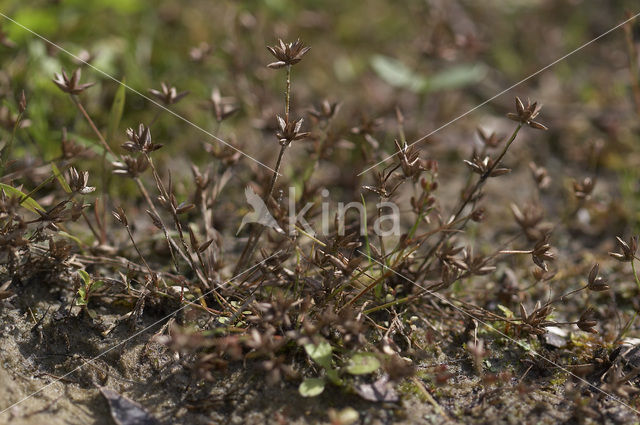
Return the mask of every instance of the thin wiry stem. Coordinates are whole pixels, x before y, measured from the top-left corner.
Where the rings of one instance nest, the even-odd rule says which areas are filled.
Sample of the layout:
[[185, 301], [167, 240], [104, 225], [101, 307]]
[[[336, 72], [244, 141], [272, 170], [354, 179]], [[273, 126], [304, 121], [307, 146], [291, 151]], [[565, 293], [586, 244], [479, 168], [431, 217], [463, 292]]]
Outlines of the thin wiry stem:
[[[106, 153], [109, 152], [114, 158], [118, 158], [112, 150], [106, 141], [104, 137], [95, 124], [85, 109], [82, 104], [76, 96], [71, 94], [70, 96], [72, 100], [76, 106], [85, 118], [88, 123], [98, 138], [100, 142], [104, 149], [104, 153], [102, 159], [102, 172], [101, 174], [103, 187], [105, 192], [109, 194], [108, 179], [106, 168]], [[107, 209], [105, 208], [103, 212], [103, 222], [106, 223], [106, 219]]]
[[[237, 264], [235, 270], [242, 270], [244, 266], [252, 257], [255, 251], [258, 242], [264, 230], [264, 226], [260, 225], [255, 227], [255, 229], [250, 236]], [[273, 192], [283, 157], [287, 147], [287, 145], [282, 145], [278, 157], [268, 190], [263, 199], [266, 205]]]
[[287, 68], [286, 90], [285, 93], [285, 120], [288, 124], [289, 120], [290, 108], [291, 78], [291, 65], [288, 65]]
[[635, 261], [633, 258], [631, 261], [632, 270], [635, 280], [636, 283], [639, 289], [640, 289], [640, 280], [636, 271], [635, 262]]
[[76, 106], [85, 118], [88, 123], [98, 138], [100, 142], [104, 149], [108, 152], [115, 158], [117, 157], [108, 144], [101, 133], [98, 129], [93, 121], [79, 100], [75, 96], [71, 95], [71, 98]]
[[149, 195], [140, 178], [136, 177], [134, 179], [147, 204], [156, 217], [160, 220], [160, 224], [166, 240], [168, 245], [168, 246], [176, 272], [178, 275], [180, 271], [176, 256], [175, 257], [174, 248], [171, 242], [171, 239], [168, 233], [167, 229]]
[[165, 198], [178, 233], [178, 237], [184, 251], [183, 257], [185, 258], [196, 275], [207, 288], [208, 290], [209, 284], [205, 276], [200, 273], [198, 268], [190, 254], [190, 252], [185, 240], [183, 230], [177, 212], [176, 208], [172, 201], [172, 194], [168, 192], [159, 175], [150, 156], [145, 153], [148, 162], [151, 168], [154, 179], [156, 183], [156, 186], [161, 195]]
[[[467, 192], [467, 194], [456, 210], [451, 220], [449, 221], [456, 221], [463, 211], [482, 187], [491, 174], [499, 164], [516, 138], [523, 124], [519, 123], [497, 158], [493, 163], [480, 177], [471, 190]], [[420, 265], [418, 269], [421, 273], [425, 269], [433, 255], [450, 237], [454, 233], [450, 232], [444, 232], [438, 241], [429, 251]]]
[[[235, 267], [235, 272], [242, 270], [251, 259], [256, 249], [259, 240], [264, 230], [264, 226], [255, 226], [254, 229], [247, 242]], [[279, 173], [283, 157], [288, 144], [282, 144], [280, 150], [268, 189], [264, 196], [263, 201], [267, 204], [273, 192]], [[287, 65], [287, 69], [285, 99], [285, 122], [289, 124], [291, 96], [291, 65]]]
[[24, 112], [20, 112], [13, 127], [12, 131], [11, 136], [8, 141], [3, 148], [0, 153], [0, 175], [4, 175], [4, 171], [10, 157], [12, 150], [17, 130], [20, 126], [22, 121], [23, 113]]
[[143, 263], [147, 269], [150, 275], [153, 275], [153, 272], [146, 260], [139, 249], [136, 243], [132, 233], [129, 226], [125, 224], [125, 228], [134, 248], [138, 254]]

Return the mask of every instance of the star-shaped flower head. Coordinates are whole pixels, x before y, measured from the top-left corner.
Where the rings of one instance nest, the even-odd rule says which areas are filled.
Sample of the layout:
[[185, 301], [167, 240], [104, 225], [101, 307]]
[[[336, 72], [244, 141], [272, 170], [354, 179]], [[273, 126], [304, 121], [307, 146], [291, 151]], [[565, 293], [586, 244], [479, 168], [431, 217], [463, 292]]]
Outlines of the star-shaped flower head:
[[516, 113], [508, 113], [507, 116], [509, 119], [520, 122], [529, 126], [533, 128], [543, 130], [547, 130], [547, 127], [540, 123], [533, 120], [538, 116], [542, 106], [537, 103], [538, 102], [531, 103], [528, 99], [526, 107], [518, 96], [515, 99], [516, 109]]
[[289, 43], [285, 43], [279, 38], [279, 46], [267, 46], [267, 48], [272, 55], [278, 60], [269, 64], [266, 66], [272, 69], [277, 69], [293, 65], [301, 61], [302, 57], [310, 50], [310, 47], [306, 46], [298, 38], [295, 42]]
[[94, 85], [96, 83], [89, 83], [81, 84], [79, 83], [81, 75], [81, 68], [77, 68], [72, 74], [70, 78], [67, 75], [65, 69], [62, 70], [61, 74], [55, 73], [54, 76], [55, 77], [52, 81], [64, 92], [71, 94], [80, 94], [81, 92]]

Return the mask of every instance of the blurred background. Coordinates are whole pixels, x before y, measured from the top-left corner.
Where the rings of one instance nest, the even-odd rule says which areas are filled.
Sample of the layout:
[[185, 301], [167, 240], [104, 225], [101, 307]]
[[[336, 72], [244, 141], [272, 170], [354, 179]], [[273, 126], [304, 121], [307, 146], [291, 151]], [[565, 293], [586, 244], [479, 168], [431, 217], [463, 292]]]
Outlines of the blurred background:
[[[171, 109], [265, 163], [273, 165], [278, 147], [274, 135], [275, 115], [283, 113], [284, 72], [265, 68], [272, 59], [265, 46], [299, 38], [313, 49], [293, 70], [293, 115], [307, 117], [309, 108], [319, 108], [324, 99], [342, 104], [333, 126], [337, 146], [333, 156], [325, 160], [318, 178], [336, 179], [355, 189], [371, 181], [372, 172], [356, 178], [356, 173], [394, 152], [394, 139], [399, 139], [398, 110], [404, 118], [404, 132], [408, 143], [424, 136], [622, 22], [640, 8], [635, 0], [489, 0], [483, 1], [423, 0], [354, 2], [338, 0], [195, 1], [85, 0], [36, 1], [3, 0], [1, 12], [117, 79], [146, 94], [164, 82], [190, 94]], [[424, 158], [438, 158], [442, 177], [449, 179], [453, 198], [460, 186], [455, 177], [467, 174], [462, 162], [477, 145], [476, 127], [507, 134], [514, 126], [503, 115], [513, 109], [514, 95], [544, 103], [541, 121], [551, 129], [547, 133], [525, 131], [507, 161], [517, 172], [496, 192], [525, 200], [533, 191], [524, 188], [517, 175], [529, 176], [528, 161], [544, 165], [559, 182], [554, 189], [560, 204], [569, 201], [565, 194], [571, 179], [597, 175], [602, 183], [596, 193], [616, 216], [600, 223], [603, 229], [613, 223], [622, 229], [636, 225], [640, 202], [638, 183], [640, 159], [638, 147], [638, 114], [633, 99], [633, 83], [629, 39], [622, 27], [429, 137], [421, 146]], [[97, 124], [105, 127], [118, 84], [1, 17], [2, 43], [0, 47], [0, 99], [7, 115], [15, 111], [15, 100], [23, 87], [29, 100], [27, 137], [22, 136], [14, 155], [24, 163], [58, 157], [63, 126], [80, 143], [93, 136], [67, 97], [51, 81], [54, 73], [83, 66], [82, 81], [98, 83], [81, 96]], [[124, 128], [154, 121], [154, 140], [165, 145], [164, 153], [181, 153], [158, 158], [179, 176], [190, 160], [201, 166], [212, 160], [202, 150], [213, 143], [213, 152], [222, 147], [199, 130], [160, 110], [142, 97], [128, 91], [120, 131], [112, 147], [125, 141]], [[302, 143], [291, 149], [283, 172], [292, 183], [305, 172], [303, 164], [291, 158], [307, 156], [311, 145]], [[214, 88], [239, 111], [221, 123], [216, 120], [209, 100]], [[269, 173], [245, 157], [245, 180]], [[356, 129], [370, 125], [372, 131], [367, 139]], [[632, 29], [630, 37], [637, 47], [640, 37]]]

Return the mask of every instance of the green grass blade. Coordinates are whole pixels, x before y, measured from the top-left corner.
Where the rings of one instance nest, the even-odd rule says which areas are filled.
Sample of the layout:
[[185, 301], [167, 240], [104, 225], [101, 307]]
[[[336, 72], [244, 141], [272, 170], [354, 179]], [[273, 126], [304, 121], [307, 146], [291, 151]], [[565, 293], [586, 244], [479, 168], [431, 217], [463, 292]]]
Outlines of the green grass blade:
[[66, 181], [64, 177], [61, 172], [55, 164], [53, 161], [51, 164], [52, 171], [54, 175], [57, 179], [65, 192], [69, 194], [69, 193], [73, 192], [72, 191], [69, 185]]
[[125, 102], [126, 87], [125, 89], [126, 79], [123, 77], [122, 82], [117, 91], [110, 111], [108, 124], [107, 135], [106, 141], [111, 146], [114, 139], [120, 123], [124, 108]]
[[20, 198], [25, 200], [20, 204], [25, 208], [32, 212], [36, 213], [37, 210], [44, 211], [44, 210], [33, 198], [29, 197], [21, 191], [9, 185], [0, 182], [0, 189], [4, 191], [7, 195], [14, 195]]

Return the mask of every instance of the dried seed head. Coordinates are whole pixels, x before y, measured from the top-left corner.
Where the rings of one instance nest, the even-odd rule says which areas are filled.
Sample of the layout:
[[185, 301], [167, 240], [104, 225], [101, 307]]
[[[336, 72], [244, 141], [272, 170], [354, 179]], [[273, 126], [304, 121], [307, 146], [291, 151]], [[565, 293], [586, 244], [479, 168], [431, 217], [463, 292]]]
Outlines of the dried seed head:
[[502, 168], [494, 167], [494, 162], [488, 155], [482, 159], [476, 155], [474, 155], [471, 161], [467, 160], [464, 160], [465, 164], [470, 167], [472, 171], [482, 176], [489, 177], [495, 177], [503, 175], [508, 174], [511, 170], [507, 168]]
[[163, 228], [163, 225], [161, 220], [157, 214], [149, 210], [145, 210], [151, 219], [154, 226], [160, 230], [164, 229]]
[[267, 46], [267, 48], [272, 55], [278, 60], [269, 64], [266, 66], [272, 69], [277, 69], [293, 65], [301, 61], [302, 57], [311, 49], [298, 39], [294, 42], [290, 43], [285, 43], [279, 38], [279, 45], [273, 46]]
[[529, 167], [531, 171], [533, 178], [536, 183], [537, 187], [541, 190], [548, 188], [551, 182], [551, 179], [546, 168], [537, 166], [533, 161], [529, 163]]
[[300, 131], [303, 121], [303, 117], [297, 120], [286, 122], [281, 116], [277, 116], [279, 131], [275, 134], [282, 146], [286, 146], [290, 145], [294, 141], [301, 140], [307, 137], [310, 134], [307, 132], [302, 132]]
[[581, 199], [589, 199], [595, 185], [595, 180], [589, 177], [585, 177], [581, 182], [574, 180], [573, 183], [573, 188], [576, 198]]
[[117, 210], [112, 211], [112, 214], [117, 221], [120, 222], [123, 226], [128, 227], [128, 221], [125, 213], [122, 207], [120, 207], [120, 206], [115, 209]]
[[597, 262], [592, 268], [589, 274], [588, 279], [588, 284], [587, 286], [589, 290], [597, 292], [602, 291], [606, 291], [610, 288], [606, 280], [602, 277], [598, 276], [599, 269], [599, 265]]
[[129, 140], [122, 145], [122, 148], [130, 152], [138, 152], [149, 153], [161, 148], [162, 144], [154, 144], [152, 141], [150, 128], [141, 123], [138, 127], [137, 131], [132, 128], [126, 129], [126, 134]]
[[167, 106], [174, 104], [178, 102], [187, 95], [190, 93], [185, 91], [178, 93], [176, 87], [168, 85], [161, 81], [161, 90], [149, 89], [149, 92]]
[[544, 329], [546, 317], [552, 313], [553, 309], [550, 305], [542, 306], [539, 300], [534, 307], [533, 311], [529, 315], [524, 305], [520, 302], [520, 321], [522, 322], [521, 329], [528, 333], [532, 334], [541, 335], [547, 331]]
[[491, 273], [495, 271], [496, 267], [488, 265], [489, 259], [485, 257], [481, 256], [475, 256], [474, 258], [472, 247], [467, 247], [464, 251], [462, 264], [459, 264], [460, 268], [469, 272], [476, 276], [485, 275]]
[[596, 334], [599, 332], [593, 328], [597, 325], [597, 321], [595, 319], [595, 312], [593, 308], [589, 306], [583, 313], [576, 324], [582, 330], [591, 333]]
[[490, 148], [494, 148], [504, 141], [504, 136], [498, 136], [494, 131], [490, 134], [485, 133], [482, 129], [478, 127], [477, 130], [478, 135], [482, 143], [486, 146]]
[[528, 99], [526, 107], [518, 96], [515, 99], [516, 109], [516, 113], [508, 113], [507, 116], [510, 119], [527, 125], [533, 128], [543, 130], [547, 130], [547, 127], [540, 123], [533, 120], [538, 116], [542, 106], [535, 102], [532, 105]]
[[212, 111], [217, 121], [221, 122], [235, 114], [239, 109], [235, 104], [235, 99], [231, 97], [222, 97], [220, 92], [218, 88], [213, 88], [210, 97], [203, 107]]
[[544, 212], [541, 206], [535, 203], [525, 204], [522, 210], [516, 204], [511, 204], [512, 213], [516, 221], [523, 231], [529, 240], [534, 241], [539, 239], [543, 236], [537, 228], [538, 228], [544, 216]]
[[531, 253], [534, 263], [546, 272], [549, 270], [545, 261], [552, 261], [555, 259], [555, 255], [551, 251], [551, 246], [548, 242], [551, 234], [547, 234], [536, 243]]
[[425, 170], [419, 157], [419, 151], [416, 146], [409, 146], [405, 141], [402, 146], [396, 139], [395, 143], [398, 150], [398, 155], [403, 173], [406, 178], [417, 178], [421, 172]]
[[68, 77], [65, 70], [62, 70], [61, 74], [55, 73], [53, 81], [63, 92], [76, 95], [79, 94], [88, 88], [94, 85], [96, 83], [89, 83], [81, 84], [79, 83], [81, 75], [81, 68], [77, 68], [72, 74], [71, 78]]
[[88, 186], [88, 179], [89, 175], [88, 171], [80, 172], [74, 167], [71, 167], [68, 172], [69, 185], [71, 189], [74, 193], [78, 193], [83, 195], [95, 191], [95, 187]]
[[328, 121], [335, 116], [341, 105], [340, 103], [333, 103], [326, 100], [323, 100], [319, 109], [320, 110], [313, 108], [308, 111], [309, 115], [318, 121]]
[[631, 262], [634, 260], [637, 249], [638, 243], [638, 236], [632, 236], [629, 241], [629, 243], [623, 241], [620, 237], [616, 237], [618, 248], [622, 251], [621, 253], [609, 252], [609, 255], [615, 259], [621, 262]]
[[132, 178], [136, 178], [145, 171], [149, 167], [149, 163], [146, 157], [142, 155], [136, 158], [126, 155], [121, 156], [122, 161], [111, 162], [114, 168], [113, 173], [118, 174], [126, 175]]

